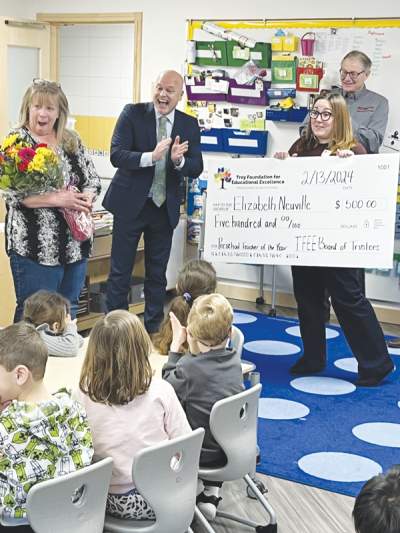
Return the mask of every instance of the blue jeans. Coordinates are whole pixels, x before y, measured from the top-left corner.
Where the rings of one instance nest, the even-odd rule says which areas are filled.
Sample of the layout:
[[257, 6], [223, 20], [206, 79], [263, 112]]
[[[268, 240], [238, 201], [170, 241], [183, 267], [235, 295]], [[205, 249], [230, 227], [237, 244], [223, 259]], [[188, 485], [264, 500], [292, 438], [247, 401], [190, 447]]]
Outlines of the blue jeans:
[[17, 301], [17, 305], [14, 319], [14, 323], [18, 322], [22, 319], [24, 303], [27, 298], [34, 293], [40, 290], [46, 290], [60, 293], [71, 302], [71, 318], [75, 319], [80, 295], [84, 284], [87, 266], [87, 259], [83, 259], [67, 265], [49, 266], [41, 265], [26, 257], [20, 255], [11, 250], [9, 253], [12, 273]]

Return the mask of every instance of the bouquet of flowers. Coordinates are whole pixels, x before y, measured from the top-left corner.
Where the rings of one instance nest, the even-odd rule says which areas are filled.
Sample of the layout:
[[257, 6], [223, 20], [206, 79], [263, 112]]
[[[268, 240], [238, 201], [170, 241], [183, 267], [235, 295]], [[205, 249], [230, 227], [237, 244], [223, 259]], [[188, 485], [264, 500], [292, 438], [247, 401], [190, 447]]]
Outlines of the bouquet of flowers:
[[9, 196], [21, 199], [33, 194], [41, 194], [61, 189], [65, 185], [64, 181], [63, 170], [56, 154], [44, 144], [33, 145], [20, 138], [18, 133], [7, 136], [4, 140], [0, 149], [0, 194], [5, 198]]
[[[7, 136], [0, 147], [0, 194], [4, 199], [15, 198], [19, 201], [31, 195], [43, 194], [63, 189], [80, 191], [74, 187], [79, 181], [78, 175], [69, 182], [68, 171], [54, 152], [43, 143], [34, 145], [24, 140], [17, 133]], [[91, 214], [87, 215], [83, 212], [72, 208], [59, 208], [63, 215], [75, 239], [81, 242], [87, 240], [94, 234], [94, 224]]]

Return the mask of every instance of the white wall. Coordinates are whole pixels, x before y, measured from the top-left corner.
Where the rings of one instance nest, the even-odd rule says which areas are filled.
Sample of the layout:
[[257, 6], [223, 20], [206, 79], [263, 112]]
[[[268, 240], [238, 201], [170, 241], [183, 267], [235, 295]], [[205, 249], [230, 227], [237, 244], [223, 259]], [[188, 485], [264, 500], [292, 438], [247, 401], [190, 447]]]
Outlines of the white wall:
[[30, 0], [17, 0], [19, 1], [0, 0], [0, 16], [10, 17], [15, 18], [20, 18], [35, 19], [37, 10], [36, 9], [33, 2]]
[[[265, 18], [270, 19], [290, 18], [294, 19], [339, 18], [380, 18], [389, 17], [400, 18], [399, 0], [382, 0], [378, 2], [370, 0], [354, 0], [350, 3], [346, 0], [337, 0], [333, 2], [316, 2], [312, 4], [295, 0], [287, 0], [283, 3], [272, 0], [246, 0], [217, 1], [213, 0], [192, 1], [170, 0], [166, 3], [159, 0], [115, 0], [111, 3], [107, 0], [71, 0], [64, 2], [57, 0], [36, 0], [30, 3], [26, 0], [19, 0], [16, 8], [11, 3], [0, 0], [0, 15], [35, 17], [34, 12], [84, 13], [131, 12], [135, 11], [143, 12], [143, 46], [141, 99], [145, 101], [151, 99], [151, 84], [155, 79], [159, 71], [166, 69], [174, 69], [180, 72], [185, 53], [186, 19], [240, 20]], [[219, 277], [225, 280], [231, 280], [241, 285], [258, 286], [259, 268], [242, 265], [221, 265], [217, 266]], [[288, 267], [279, 267], [278, 272], [278, 290], [291, 293], [291, 276]], [[266, 267], [266, 286], [270, 281], [272, 268]], [[295, 128], [288, 131], [288, 139], [295, 137]]]

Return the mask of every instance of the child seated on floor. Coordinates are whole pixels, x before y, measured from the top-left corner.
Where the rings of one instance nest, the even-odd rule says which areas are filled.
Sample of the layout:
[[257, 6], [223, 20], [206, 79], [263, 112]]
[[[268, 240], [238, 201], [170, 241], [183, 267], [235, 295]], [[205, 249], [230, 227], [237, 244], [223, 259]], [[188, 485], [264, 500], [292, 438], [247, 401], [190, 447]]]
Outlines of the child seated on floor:
[[69, 357], [74, 357], [78, 354], [79, 347], [83, 345], [83, 338], [78, 334], [77, 327], [77, 319], [72, 320], [69, 313], [70, 307], [70, 302], [60, 294], [56, 293], [52, 293], [45, 290], [40, 290], [27, 298], [24, 304], [23, 321], [33, 325], [41, 335], [46, 344], [50, 355], [54, 356]]
[[353, 516], [356, 533], [398, 533], [400, 530], [400, 465], [394, 465], [389, 469], [385, 475], [376, 476], [366, 482], [356, 499], [353, 511]]
[[[192, 429], [204, 427], [205, 433], [200, 459], [200, 467], [217, 467], [226, 465], [226, 456], [211, 434], [209, 423], [210, 414], [213, 406], [217, 401], [239, 393], [244, 390], [240, 358], [235, 349], [226, 347], [228, 341], [232, 336], [233, 309], [224, 296], [217, 294], [212, 294], [196, 298], [189, 314], [187, 327], [182, 326], [176, 316], [171, 311], [170, 316], [173, 335], [168, 361], [163, 368], [163, 378], [171, 384], [183, 406]], [[222, 483], [204, 480], [204, 490], [198, 497], [198, 506], [208, 520], [214, 520], [219, 501], [218, 494]], [[186, 355], [182, 355], [182, 346], [187, 339], [190, 349]]]
[[[180, 272], [178, 278], [176, 288], [178, 295], [171, 303], [169, 312], [173, 312], [183, 326], [187, 326], [187, 320], [189, 313], [194, 301], [200, 296], [215, 293], [217, 288], [217, 279], [216, 272], [213, 266], [206, 261], [198, 260], [192, 260], [187, 263]], [[153, 347], [162, 355], [167, 355], [169, 351], [172, 340], [172, 330], [170, 318], [167, 316], [162, 323], [158, 332], [152, 336]], [[182, 347], [182, 351], [186, 353], [189, 345], [185, 342]]]
[[123, 310], [116, 310], [101, 318], [93, 328], [80, 377], [79, 388], [76, 393], [78, 400], [85, 406], [92, 431], [95, 454], [95, 461], [111, 456], [114, 460], [114, 465], [106, 508], [106, 513], [119, 518], [132, 519], [154, 519], [154, 512], [136, 489], [132, 480], [132, 466], [135, 455], [142, 449], [190, 433], [191, 429], [184, 412], [171, 386], [160, 378], [153, 375], [149, 360], [152, 349], [150, 338], [138, 318]]
[[63, 388], [53, 395], [47, 390], [43, 382], [48, 356], [48, 351], [44, 340], [32, 325], [21, 322], [8, 327], [0, 331], [0, 438], [1, 447], [0, 470], [1, 503], [1, 526], [14, 526], [9, 532], [22, 530], [31, 531], [26, 516], [26, 499], [28, 491], [37, 483], [73, 472], [91, 464], [93, 455], [93, 448], [90, 430], [84, 409], [76, 400], [69, 390]]

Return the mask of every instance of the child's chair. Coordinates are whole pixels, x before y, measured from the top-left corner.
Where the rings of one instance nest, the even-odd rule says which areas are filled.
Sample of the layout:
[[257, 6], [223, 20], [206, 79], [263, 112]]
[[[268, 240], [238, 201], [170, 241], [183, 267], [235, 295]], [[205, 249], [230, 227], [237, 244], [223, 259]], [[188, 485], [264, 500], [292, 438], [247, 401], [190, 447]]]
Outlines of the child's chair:
[[[65, 476], [56, 478], [34, 485], [27, 494], [26, 509], [27, 518], [33, 530], [37, 533], [52, 533], [56, 532], [71, 533], [102, 533], [104, 525], [104, 518], [107, 496], [114, 462], [112, 458], [108, 458]], [[79, 493], [74, 497], [74, 491], [79, 488]]]
[[[241, 393], [219, 401], [213, 406], [210, 417], [210, 427], [212, 434], [227, 456], [227, 464], [220, 468], [199, 468], [199, 477], [204, 480], [226, 482], [243, 478], [270, 516], [270, 521], [268, 525], [263, 525], [241, 517], [217, 510], [217, 516], [233, 520], [253, 528], [259, 533], [277, 533], [276, 515], [271, 506], [248, 474], [253, 469], [257, 448], [258, 401], [263, 385], [259, 384]], [[208, 533], [213, 531], [211, 527], [204, 524], [205, 518], [202, 523]]]
[[244, 336], [240, 329], [234, 326], [232, 326], [233, 330], [232, 338], [230, 343], [231, 347], [235, 348], [240, 358], [241, 359], [244, 342]]
[[[140, 531], [148, 533], [180, 533], [191, 532], [190, 526], [195, 513], [199, 458], [204, 435], [204, 428], [199, 428], [190, 434], [143, 449], [135, 456], [132, 469], [132, 479], [139, 492], [148, 503], [155, 513], [156, 520], [128, 520], [116, 518], [106, 515], [104, 531], [108, 533], [126, 533]], [[175, 456], [180, 453], [179, 463], [174, 466]]]

